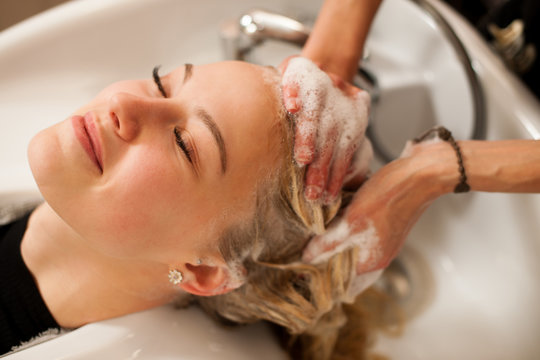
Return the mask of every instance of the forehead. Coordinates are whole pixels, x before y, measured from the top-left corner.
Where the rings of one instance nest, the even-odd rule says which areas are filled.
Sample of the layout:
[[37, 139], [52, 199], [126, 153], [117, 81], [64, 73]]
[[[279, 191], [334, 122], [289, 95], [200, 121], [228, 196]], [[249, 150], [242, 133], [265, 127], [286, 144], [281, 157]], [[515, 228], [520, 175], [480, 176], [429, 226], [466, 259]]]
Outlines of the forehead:
[[[281, 98], [279, 90], [280, 77], [277, 71], [272, 68], [258, 66], [242, 62], [223, 62], [208, 65], [194, 66], [192, 75], [185, 87], [191, 101], [206, 109], [213, 117], [223, 136], [228, 158], [227, 162], [228, 170], [226, 176], [220, 179], [219, 190], [228, 194], [223, 195], [230, 199], [252, 198], [247, 194], [254, 194], [258, 184], [276, 169], [282, 154], [281, 143]], [[180, 79], [184, 77], [183, 69], [179, 70]]]
[[265, 144], [271, 138], [276, 126], [280, 123], [282, 110], [279, 86], [279, 76], [276, 70], [242, 62], [224, 62], [206, 65], [195, 66], [188, 90], [195, 97], [192, 101], [206, 107], [211, 112], [224, 135], [225, 140], [234, 145], [240, 145], [244, 150], [249, 144], [253, 145], [251, 152], [263, 148], [262, 144], [254, 143], [261, 141]]
[[[193, 66], [189, 66], [194, 70], [189, 74], [198, 79], [194, 83], [203, 86], [225, 87], [234, 92], [240, 91], [251, 92], [250, 94], [255, 96], [262, 92], [266, 92], [270, 96], [274, 98], [279, 95], [280, 75], [278, 70], [270, 66], [261, 66], [239, 61], [226, 61], [222, 62]], [[183, 85], [187, 77], [191, 80], [192, 76], [186, 76], [186, 66], [182, 65], [163, 77], [173, 84], [173, 93], [176, 93]], [[227, 92], [221, 95], [227, 96]]]

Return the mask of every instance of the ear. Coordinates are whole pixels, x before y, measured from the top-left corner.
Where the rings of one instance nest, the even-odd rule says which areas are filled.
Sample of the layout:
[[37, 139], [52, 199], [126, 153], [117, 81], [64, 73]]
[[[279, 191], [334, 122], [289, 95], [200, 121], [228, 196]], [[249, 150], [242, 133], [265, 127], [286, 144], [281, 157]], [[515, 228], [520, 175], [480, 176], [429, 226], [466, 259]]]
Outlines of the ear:
[[224, 261], [220, 259], [216, 261], [206, 261], [201, 264], [194, 264], [188, 263], [184, 264], [185, 274], [184, 280], [179, 287], [192, 294], [200, 296], [210, 296], [223, 294], [233, 290], [244, 284], [244, 277], [242, 269], [230, 269]]

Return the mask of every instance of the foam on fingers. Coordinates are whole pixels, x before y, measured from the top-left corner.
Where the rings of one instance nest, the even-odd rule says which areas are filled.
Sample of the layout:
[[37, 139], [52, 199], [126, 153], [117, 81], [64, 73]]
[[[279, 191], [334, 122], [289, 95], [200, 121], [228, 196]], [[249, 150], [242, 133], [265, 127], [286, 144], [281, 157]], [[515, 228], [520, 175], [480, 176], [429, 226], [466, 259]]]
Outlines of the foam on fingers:
[[307, 58], [297, 57], [290, 60], [281, 82], [287, 86], [294, 84], [297, 88], [297, 96], [302, 104], [302, 110], [307, 117], [317, 120], [319, 124], [319, 132], [323, 132], [333, 127], [338, 127], [343, 130], [341, 139], [345, 142], [362, 137], [367, 125], [370, 100], [367, 92], [361, 91], [349, 97], [342, 91], [334, 86], [333, 82], [328, 75]]
[[343, 219], [339, 221], [325, 233], [312, 239], [304, 251], [303, 260], [313, 264], [319, 264], [326, 261], [334, 255], [351, 247], [357, 247], [359, 256], [358, 263], [365, 264], [379, 258], [381, 254], [380, 243], [379, 237], [376, 229], [370, 220], [363, 231], [352, 232], [348, 223]]
[[[285, 92], [294, 89], [295, 99], [302, 108], [297, 112], [295, 135], [295, 159], [299, 165], [306, 165], [315, 164], [323, 153], [325, 157], [331, 152], [329, 161], [339, 163], [345, 161], [346, 150], [360, 145], [363, 141], [368, 121], [370, 102], [370, 98], [367, 92], [359, 90], [348, 84], [346, 85], [359, 91], [345, 91], [335, 86], [336, 81], [323, 71], [314, 63], [307, 58], [296, 57], [289, 60], [282, 78], [282, 85]], [[369, 151], [362, 158], [362, 165], [369, 164], [373, 152]], [[292, 104], [285, 103], [286, 108], [296, 108]], [[320, 185], [321, 190], [327, 187], [326, 182]]]

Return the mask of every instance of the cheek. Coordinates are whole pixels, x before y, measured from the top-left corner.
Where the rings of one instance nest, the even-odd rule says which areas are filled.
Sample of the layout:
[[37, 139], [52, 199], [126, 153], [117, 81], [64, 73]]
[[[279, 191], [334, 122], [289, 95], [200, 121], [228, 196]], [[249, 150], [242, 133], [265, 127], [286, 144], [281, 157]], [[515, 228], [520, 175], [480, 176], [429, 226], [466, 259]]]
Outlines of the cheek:
[[212, 225], [220, 213], [220, 203], [212, 193], [211, 189], [195, 177], [187, 164], [178, 166], [167, 157], [166, 152], [161, 152], [156, 148], [140, 148], [126, 153], [102, 186], [97, 188], [93, 204], [99, 204], [95, 213], [95, 223], [100, 225], [86, 229], [91, 238], [100, 242], [101, 250], [118, 257], [151, 257], [155, 259], [162, 259], [174, 253], [182, 253], [197, 245], [213, 229]]
[[111, 234], [115, 234], [119, 237], [130, 238], [132, 242], [138, 239], [147, 241], [154, 237], [161, 236], [176, 223], [181, 210], [179, 203], [190, 203], [189, 192], [190, 184], [184, 181], [178, 172], [165, 165], [168, 163], [162, 160], [160, 154], [145, 151], [127, 155], [122, 162], [114, 170], [107, 182], [99, 192], [100, 202], [108, 216], [104, 217], [105, 225]]
[[161, 153], [151, 149], [134, 149], [123, 154], [121, 160], [98, 182], [84, 186], [80, 186], [54, 208], [59, 214], [84, 240], [92, 248], [108, 255], [122, 258], [129, 257], [153, 256], [157, 253], [171, 251], [171, 246], [175, 243], [171, 239], [178, 240], [182, 228], [192, 221], [191, 214], [179, 205], [190, 203], [190, 184], [177, 169], [172, 169], [169, 162], [164, 159]]

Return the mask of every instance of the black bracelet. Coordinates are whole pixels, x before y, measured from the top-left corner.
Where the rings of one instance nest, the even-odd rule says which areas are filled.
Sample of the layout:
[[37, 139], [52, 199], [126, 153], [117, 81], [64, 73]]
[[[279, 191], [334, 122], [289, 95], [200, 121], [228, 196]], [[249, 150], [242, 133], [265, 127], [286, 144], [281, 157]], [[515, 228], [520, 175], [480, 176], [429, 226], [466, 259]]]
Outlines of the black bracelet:
[[467, 182], [467, 178], [464, 167], [462, 154], [460, 149], [457, 143], [453, 137], [451, 132], [443, 126], [437, 126], [427, 131], [418, 137], [413, 140], [414, 143], [419, 143], [423, 141], [432, 134], [436, 134], [437, 137], [444, 141], [448, 141], [455, 151], [457, 156], [458, 163], [460, 176], [460, 182], [456, 185], [454, 189], [454, 193], [462, 193], [467, 192], [471, 189]]

